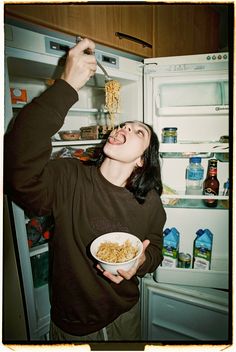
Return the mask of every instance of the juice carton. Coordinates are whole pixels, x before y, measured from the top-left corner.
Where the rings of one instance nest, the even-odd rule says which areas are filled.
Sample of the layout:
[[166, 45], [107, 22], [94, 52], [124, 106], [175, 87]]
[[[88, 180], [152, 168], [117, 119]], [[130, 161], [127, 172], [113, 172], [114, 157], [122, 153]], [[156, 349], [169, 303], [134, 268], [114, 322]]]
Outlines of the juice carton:
[[197, 235], [194, 242], [193, 255], [193, 268], [195, 269], [206, 270], [210, 270], [211, 262], [212, 245], [213, 239], [213, 234], [207, 229], [203, 230], [201, 229], [197, 231], [196, 235]]
[[176, 228], [172, 227], [174, 228], [169, 229], [168, 227], [164, 232], [163, 235], [164, 235], [163, 240], [163, 247], [162, 252], [164, 259], [163, 257], [162, 266], [165, 267], [170, 267], [168, 268], [176, 267], [178, 266], [178, 262], [179, 242], [179, 233]]

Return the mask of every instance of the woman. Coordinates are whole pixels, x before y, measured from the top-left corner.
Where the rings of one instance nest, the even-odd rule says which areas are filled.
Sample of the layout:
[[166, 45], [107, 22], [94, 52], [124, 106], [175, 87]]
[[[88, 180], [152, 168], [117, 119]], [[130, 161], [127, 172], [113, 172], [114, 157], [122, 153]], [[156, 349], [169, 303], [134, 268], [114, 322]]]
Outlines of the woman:
[[[112, 131], [104, 147], [102, 159], [98, 167], [82, 165], [77, 159], [50, 160], [51, 150], [51, 138], [62, 126], [68, 110], [78, 99], [78, 91], [96, 71], [96, 61], [93, 55], [88, 55], [83, 52], [87, 49], [94, 51], [94, 43], [86, 38], [69, 51], [64, 73], [54, 85], [36, 98], [21, 111], [10, 130], [5, 137], [5, 172], [6, 190], [22, 208], [36, 215], [53, 215], [55, 224], [54, 235], [50, 243], [52, 261], [51, 300], [51, 340], [64, 341], [135, 340], [140, 339], [140, 323], [138, 305], [139, 293], [137, 276], [142, 276], [155, 270], [162, 260], [162, 232], [165, 221], [165, 214], [160, 198], [162, 188], [158, 155], [158, 140], [151, 127], [137, 121], [126, 123]], [[143, 252], [137, 265], [129, 271], [120, 271], [117, 277], [103, 270], [93, 260], [89, 251], [90, 244], [98, 235], [116, 231], [130, 232], [143, 240]]]

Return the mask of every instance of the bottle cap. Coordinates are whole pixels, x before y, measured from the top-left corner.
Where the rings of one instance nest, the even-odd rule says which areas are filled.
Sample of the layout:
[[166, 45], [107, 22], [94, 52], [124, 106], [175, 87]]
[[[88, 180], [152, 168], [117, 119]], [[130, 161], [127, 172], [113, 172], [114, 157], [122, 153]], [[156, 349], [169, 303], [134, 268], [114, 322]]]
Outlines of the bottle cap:
[[171, 230], [168, 228], [166, 228], [163, 232], [163, 236], [165, 236], [169, 234]]
[[227, 189], [229, 189], [229, 178], [224, 184], [224, 188]]
[[190, 160], [190, 162], [195, 163], [201, 163], [201, 157], [191, 157]]
[[177, 128], [175, 127], [167, 127], [163, 128], [163, 131], [177, 131]]

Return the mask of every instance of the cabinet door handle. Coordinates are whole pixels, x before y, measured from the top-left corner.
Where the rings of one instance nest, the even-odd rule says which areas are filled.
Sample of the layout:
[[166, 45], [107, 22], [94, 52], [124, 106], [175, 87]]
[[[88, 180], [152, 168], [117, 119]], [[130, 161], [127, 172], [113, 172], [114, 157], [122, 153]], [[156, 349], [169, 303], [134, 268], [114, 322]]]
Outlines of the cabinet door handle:
[[152, 48], [152, 45], [151, 44], [144, 41], [140, 39], [129, 35], [124, 33], [119, 32], [115, 32], [115, 35], [120, 39], [126, 39], [137, 43], [143, 46], [143, 47], [147, 47]]

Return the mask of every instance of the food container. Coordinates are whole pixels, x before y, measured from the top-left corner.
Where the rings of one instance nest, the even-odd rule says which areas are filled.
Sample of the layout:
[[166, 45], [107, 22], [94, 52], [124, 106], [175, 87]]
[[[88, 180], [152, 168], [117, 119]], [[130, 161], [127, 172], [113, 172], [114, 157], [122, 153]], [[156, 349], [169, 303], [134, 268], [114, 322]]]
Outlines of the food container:
[[223, 136], [221, 136], [219, 141], [222, 143], [229, 143], [229, 136], [225, 135]]
[[[139, 238], [131, 234], [123, 232], [112, 232], [100, 236], [93, 241], [90, 248], [91, 253], [95, 259], [100, 265], [104, 270], [108, 271], [114, 275], [118, 275], [117, 270], [121, 269], [126, 271], [130, 270], [133, 265], [135, 265], [139, 258], [142, 253], [143, 245]], [[97, 253], [99, 248], [101, 244], [107, 243], [111, 243], [119, 245], [124, 245], [127, 239], [131, 245], [137, 249], [136, 256], [131, 259], [126, 261], [120, 262], [110, 262], [102, 260], [98, 258]]]
[[15, 88], [10, 88], [11, 100], [12, 104], [22, 103], [26, 103], [27, 101], [27, 93], [26, 89], [22, 89], [17, 87]]
[[191, 255], [188, 253], [186, 254], [182, 252], [180, 252], [178, 258], [178, 266], [179, 268], [183, 268], [187, 269], [190, 268], [191, 264]]
[[162, 143], [177, 143], [177, 128], [175, 127], [167, 127], [162, 129]]
[[103, 139], [109, 132], [108, 126], [104, 125], [92, 125], [94, 126], [81, 127], [81, 139], [86, 140]]
[[80, 131], [78, 130], [70, 130], [66, 131], [62, 131], [58, 132], [61, 139], [66, 141], [70, 141], [79, 140], [81, 136]]

